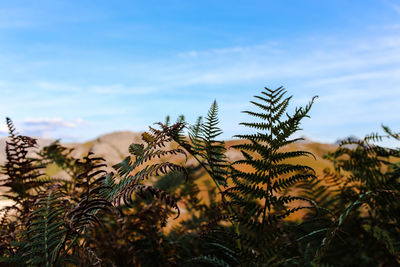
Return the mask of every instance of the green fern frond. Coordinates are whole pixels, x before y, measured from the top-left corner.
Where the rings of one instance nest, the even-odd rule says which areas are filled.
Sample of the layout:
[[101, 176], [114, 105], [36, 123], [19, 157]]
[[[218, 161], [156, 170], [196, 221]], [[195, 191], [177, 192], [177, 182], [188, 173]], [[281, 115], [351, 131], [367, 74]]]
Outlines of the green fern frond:
[[258, 260], [267, 259], [268, 255], [273, 255], [275, 248], [269, 246], [265, 243], [266, 247], [261, 250], [257, 243], [264, 243], [267, 239], [271, 240], [272, 236], [262, 238], [265, 229], [274, 229], [276, 234], [274, 238], [279, 238], [279, 230], [278, 223], [296, 211], [303, 209], [315, 208], [314, 202], [311, 206], [288, 207], [290, 203], [307, 199], [282, 194], [284, 190], [306, 180], [315, 180], [315, 172], [311, 167], [298, 164], [290, 164], [286, 161], [306, 156], [314, 156], [308, 151], [284, 151], [280, 149], [291, 143], [301, 140], [301, 138], [289, 139], [299, 129], [300, 121], [307, 116], [314, 99], [305, 108], [297, 108], [292, 116], [286, 113], [286, 118], [282, 118], [290, 102], [291, 97], [285, 97], [285, 89], [281, 87], [273, 90], [267, 88], [262, 92], [262, 96], [256, 96], [258, 101], [250, 102], [262, 111], [245, 111], [245, 113], [262, 121], [259, 122], [245, 122], [240, 124], [259, 131], [254, 134], [244, 134], [234, 136], [245, 141], [233, 147], [241, 151], [243, 158], [234, 162], [234, 166], [249, 166], [252, 171], [243, 171], [237, 168], [231, 172], [233, 185], [223, 193], [230, 199], [230, 204], [242, 211], [247, 211], [247, 216], [240, 216], [241, 234], [249, 231], [253, 233], [249, 237], [254, 239], [249, 249], [255, 249], [259, 255]]
[[35, 208], [29, 216], [27, 228], [22, 234], [23, 238], [17, 244], [19, 247], [18, 254], [11, 258], [7, 259], [7, 261], [23, 264], [29, 266], [53, 266], [59, 258], [60, 253], [64, 249], [63, 246], [68, 230], [64, 221], [64, 216], [67, 206], [67, 201], [64, 194], [61, 192], [59, 184], [51, 187], [46, 191], [41, 192], [35, 197], [36, 201]]

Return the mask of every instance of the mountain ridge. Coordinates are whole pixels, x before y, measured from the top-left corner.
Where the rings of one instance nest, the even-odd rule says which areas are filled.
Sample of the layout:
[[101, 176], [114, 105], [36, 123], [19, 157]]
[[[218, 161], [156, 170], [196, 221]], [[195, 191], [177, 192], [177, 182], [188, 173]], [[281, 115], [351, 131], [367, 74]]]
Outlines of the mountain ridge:
[[[65, 143], [61, 142], [61, 144], [69, 148], [73, 148], [71, 156], [78, 158], [82, 157], [90, 151], [105, 159], [109, 166], [110, 166], [118, 163], [130, 154], [128, 150], [130, 144], [135, 143], [143, 143], [141, 138], [142, 132], [119, 131], [103, 134], [96, 138], [85, 142]], [[302, 163], [307, 164], [315, 169], [317, 173], [321, 173], [325, 167], [331, 166], [331, 163], [324, 158], [325, 154], [330, 151], [334, 151], [337, 147], [337, 145], [320, 143], [306, 138], [305, 141], [293, 143], [283, 150], [299, 149], [312, 152], [315, 156], [317, 160], [313, 158], [307, 158], [301, 159]], [[241, 152], [230, 147], [241, 142], [240, 140], [226, 140], [225, 142], [227, 150], [227, 157], [232, 161], [239, 159], [241, 156]], [[54, 142], [56, 140], [37, 138], [38, 147], [30, 152], [32, 156], [41, 148]], [[7, 137], [3, 138], [0, 138], [0, 165], [4, 164], [6, 160], [5, 148], [5, 144]], [[194, 164], [193, 159], [189, 158], [187, 165]]]

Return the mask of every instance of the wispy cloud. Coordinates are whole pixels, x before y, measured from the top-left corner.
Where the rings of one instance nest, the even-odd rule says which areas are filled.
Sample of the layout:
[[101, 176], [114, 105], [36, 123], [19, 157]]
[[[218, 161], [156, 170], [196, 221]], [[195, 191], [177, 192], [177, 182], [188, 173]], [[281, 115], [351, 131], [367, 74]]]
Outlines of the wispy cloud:
[[141, 86], [129, 85], [118, 83], [108, 84], [98, 84], [90, 85], [82, 84], [64, 83], [45, 81], [40, 81], [38, 82], [34, 82], [33, 86], [39, 89], [44, 90], [51, 92], [64, 93], [62, 92], [69, 93], [90, 92], [94, 94], [104, 94], [133, 95], [148, 94], [159, 90], [158, 88], [149, 86]]
[[[21, 134], [45, 138], [55, 138], [54, 133], [60, 130], [67, 128], [76, 128], [80, 126], [84, 123], [84, 120], [80, 118], [67, 120], [59, 118], [44, 118], [42, 119], [26, 119], [21, 122], [17, 121], [17, 131], [21, 133]], [[0, 133], [3, 134], [8, 132], [8, 126], [3, 122], [0, 126]]]
[[83, 122], [83, 119], [64, 120], [60, 118], [56, 118], [52, 119], [27, 119], [23, 121], [23, 125], [27, 127], [44, 128], [58, 128], [62, 127], [73, 128], [77, 127], [78, 125], [79, 124]]
[[[24, 1], [17, 2], [11, 1], [2, 1], [0, 8], [0, 30], [25, 29], [43, 29], [49, 27], [55, 27], [65, 23], [84, 23], [90, 21], [95, 21], [99, 19], [103, 19], [108, 16], [103, 12], [93, 9], [89, 12], [82, 6], [77, 3], [73, 4], [69, 2], [56, 1], [34, 1], [36, 2]], [[65, 10], [69, 10], [69, 12], [65, 12]]]
[[[20, 122], [21, 129], [40, 136], [79, 135], [90, 138], [108, 131], [123, 129], [144, 130], [147, 124], [163, 119], [165, 115], [185, 114], [189, 119], [205, 113], [214, 97], [220, 104], [221, 120], [226, 128], [225, 138], [229, 138], [236, 133], [238, 121], [247, 119], [238, 113], [246, 106], [252, 95], [259, 93], [263, 86], [274, 87], [284, 85], [294, 97], [295, 104], [303, 105], [314, 95], [320, 96], [313, 109], [312, 119], [305, 124], [306, 134], [314, 138], [329, 138], [334, 141], [339, 136], [354, 134], [362, 136], [362, 132], [387, 120], [397, 126], [391, 107], [400, 106], [400, 51], [399, 22], [395, 17], [400, 10], [398, 2], [391, 1], [364, 4], [344, 2], [326, 4], [312, 5], [321, 9], [321, 23], [305, 19], [312, 8], [310, 3], [305, 3], [303, 12], [285, 14], [287, 8], [282, 4], [283, 15], [273, 4], [263, 6], [272, 13], [264, 19], [256, 20], [254, 7], [219, 14], [207, 21], [187, 20], [189, 15], [181, 16], [182, 10], [169, 10], [177, 13], [159, 12], [150, 17], [140, 14], [140, 3], [134, 13], [123, 4], [103, 5], [71, 4], [67, 1], [49, 2], [43, 5], [26, 3], [27, 8], [0, 11], [1, 51], [0, 64], [0, 105], [4, 114]], [[45, 118], [50, 114], [54, 119], [26, 120], [27, 113], [33, 117]], [[210, 17], [210, 8], [203, 5], [203, 10], [193, 9]], [[250, 19], [233, 23], [231, 15]], [[355, 23], [352, 17], [355, 12], [363, 13]], [[28, 30], [7, 31], [18, 27], [33, 27]], [[79, 123], [70, 118], [82, 117], [86, 123]], [[223, 11], [227, 4], [221, 2], [219, 7]], [[349, 13], [342, 12], [345, 4]], [[7, 129], [0, 125], [0, 133]], [[155, 10], [150, 4], [147, 10]]]
[[67, 83], [54, 82], [44, 81], [38, 81], [33, 83], [33, 86], [38, 88], [39, 90], [52, 91], [60, 93], [65, 92], [71, 93], [72, 92], [78, 92], [85, 88], [82, 88], [76, 85], [72, 85]]
[[76, 119], [67, 120], [60, 118], [44, 118], [42, 119], [25, 119], [22, 123], [22, 132], [27, 135], [45, 138], [55, 138], [54, 133], [60, 130], [67, 128], [76, 128], [84, 122], [83, 119], [78, 118]]
[[395, 11], [400, 14], [400, 5], [389, 0], [387, 0], [383, 1]]
[[137, 95], [150, 94], [161, 90], [162, 88], [158, 87], [148, 86], [129, 86], [122, 84], [110, 84], [106, 85], [94, 85], [88, 86], [88, 88], [87, 89], [96, 94], [106, 94], [131, 95]]
[[[151, 123], [175, 111], [179, 106], [179, 113], [198, 113], [200, 101], [208, 101], [201, 104], [206, 109], [210, 101], [215, 98], [221, 103], [221, 121], [226, 121], [225, 125], [236, 125], [227, 129], [226, 138], [231, 137], [239, 120], [245, 118], [231, 115], [235, 110], [229, 107], [238, 106], [265, 86], [286, 86], [291, 94], [295, 94], [296, 104], [303, 105], [314, 95], [321, 95], [314, 107], [317, 111], [308, 125], [307, 134], [318, 139], [333, 133], [335, 139], [343, 132], [361, 135], [365, 129], [350, 127], [352, 121], [367, 122], [367, 117], [374, 118], [373, 125], [378, 126], [386, 118], [392, 118], [384, 104], [390, 100], [392, 105], [400, 105], [400, 39], [397, 35], [386, 34], [369, 37], [354, 37], [350, 39], [315, 37], [296, 40], [298, 46], [294, 48], [282, 42], [194, 51], [178, 53], [173, 56], [147, 62], [123, 63], [114, 69], [125, 70], [127, 74], [120, 75], [121, 81], [109, 80], [82, 83], [73, 79], [66, 81], [58, 81], [44, 80], [16, 83], [4, 81], [0, 83], [1, 88], [9, 88], [8, 95], [25, 101], [0, 101], [3, 106], [13, 105], [15, 110], [27, 110], [25, 106], [41, 111], [42, 115], [49, 109], [59, 110], [56, 116], [80, 116], [84, 114], [86, 120], [90, 117], [108, 116], [121, 117], [120, 121], [126, 121], [128, 115], [144, 118]], [[70, 129], [75, 122], [58, 120], [26, 121], [22, 126], [37, 135], [56, 136], [61, 127]], [[117, 122], [113, 120], [112, 126], [118, 128]], [[142, 122], [134, 126], [145, 128]], [[163, 110], [156, 108], [148, 108], [163, 106]], [[60, 114], [59, 109], [68, 110]], [[110, 76], [118, 74], [111, 71]], [[230, 112], [223, 112], [224, 107]], [[134, 76], [128, 78], [129, 72]], [[101, 72], [98, 75], [109, 75]], [[317, 129], [323, 126], [326, 130]]]
[[[243, 84], [249, 82], [254, 85], [259, 80], [261, 86], [279, 82], [289, 87], [289, 91], [302, 101], [295, 101], [303, 105], [315, 94], [321, 95], [315, 104], [312, 121], [306, 123], [307, 134], [319, 140], [328, 141], [341, 136], [352, 134], [362, 136], [372, 130], [378, 128], [381, 123], [390, 123], [394, 127], [400, 127], [393, 113], [393, 107], [400, 105], [400, 44], [400, 38], [396, 35], [380, 35], [372, 37], [356, 38], [345, 40], [336, 39], [324, 44], [318, 39], [314, 40], [321, 45], [299, 46], [295, 54], [292, 47], [288, 49], [283, 46], [278, 56], [249, 49], [242, 49], [235, 52], [237, 56], [246, 50], [246, 57], [252, 60], [242, 61], [241, 56], [234, 57], [214, 54], [213, 59], [209, 59], [208, 53], [202, 52], [195, 53], [197, 61], [208, 60], [209, 64], [202, 62], [199, 66], [204, 64], [212, 68], [199, 68], [194, 72], [181, 77], [180, 81], [195, 84], [219, 84], [223, 86]], [[215, 64], [215, 62], [225, 62], [226, 66]], [[233, 121], [230, 117], [226, 119]]]
[[269, 53], [278, 53], [282, 51], [279, 47], [279, 44], [276, 42], [269, 42], [266, 44], [262, 44], [247, 46], [235, 46], [231, 47], [217, 48], [206, 50], [194, 50], [178, 53], [178, 57], [183, 58], [188, 58], [190, 59], [202, 57], [214, 57], [212, 56], [239, 54], [252, 53], [256, 50], [260, 51], [264, 50], [265, 52], [267, 49]]
[[[317, 86], [330, 85], [344, 83], [348, 83], [356, 81], [374, 80], [379, 79], [386, 79], [384, 78], [399, 80], [395, 78], [400, 76], [400, 69], [394, 69], [396, 68], [393, 69], [377, 71], [367, 71], [359, 73], [353, 74], [348, 74], [342, 75], [335, 77], [323, 78], [309, 83], [310, 86]], [[368, 92], [364, 92], [367, 93], [368, 95]]]
[[7, 29], [24, 28], [28, 28], [34, 25], [34, 21], [30, 18], [29, 12], [27, 9], [21, 8], [6, 8], [2, 7], [4, 8], [0, 8], [0, 29]]

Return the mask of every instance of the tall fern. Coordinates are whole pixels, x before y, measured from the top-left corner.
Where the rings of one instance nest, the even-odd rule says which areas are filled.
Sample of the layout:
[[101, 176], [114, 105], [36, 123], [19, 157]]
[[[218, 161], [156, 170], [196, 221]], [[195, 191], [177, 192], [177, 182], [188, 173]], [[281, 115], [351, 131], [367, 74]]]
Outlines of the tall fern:
[[245, 141], [233, 147], [241, 151], [243, 158], [234, 162], [235, 167], [232, 172], [232, 179], [233, 185], [223, 193], [230, 199], [230, 204], [235, 208], [240, 227], [244, 247], [242, 253], [252, 255], [256, 262], [272, 264], [280, 262], [278, 255], [282, 253], [279, 249], [279, 240], [282, 233], [279, 227], [280, 222], [294, 212], [305, 207], [294, 206], [290, 204], [302, 198], [294, 196], [283, 194], [285, 189], [294, 184], [304, 180], [315, 179], [315, 172], [311, 167], [298, 164], [292, 164], [287, 161], [303, 156], [313, 156], [309, 151], [282, 151], [283, 148], [289, 144], [302, 140], [301, 138], [289, 138], [298, 131], [301, 120], [306, 117], [312, 105], [314, 98], [307, 106], [296, 109], [293, 115], [285, 114], [291, 97], [285, 98], [285, 90], [281, 87], [274, 90], [265, 88], [261, 96], [254, 96], [258, 101], [250, 101], [261, 111], [245, 111], [244, 113], [261, 120], [260, 122], [246, 122], [241, 124], [249, 128], [256, 129], [258, 133], [239, 135], [235, 136]]
[[[229, 213], [232, 218], [234, 216], [234, 212], [231, 206], [227, 202], [223, 194], [223, 187], [228, 187], [229, 173], [231, 167], [225, 154], [226, 152], [225, 142], [220, 140], [219, 139], [223, 131], [219, 128], [218, 109], [217, 102], [214, 100], [205, 118], [199, 117], [194, 125], [188, 125], [183, 121], [183, 117], [182, 115], [174, 125], [173, 131], [168, 131], [168, 135], [194, 157], [200, 165], [207, 173], [214, 183], [222, 197], [222, 201], [224, 206], [225, 212]], [[189, 139], [190, 142], [184, 137], [183, 132], [184, 127], [188, 129]], [[168, 129], [165, 124], [160, 124], [159, 124], [164, 132]], [[238, 234], [237, 224], [232, 221], [231, 222], [235, 227]]]
[[[183, 116], [170, 128], [174, 130], [165, 131], [168, 129], [167, 124], [159, 123], [163, 131], [193, 156], [209, 175], [221, 192], [220, 185], [227, 186], [227, 180], [229, 164], [225, 155], [226, 150], [224, 141], [218, 140], [223, 131], [219, 128], [218, 109], [217, 102], [214, 100], [209, 110], [205, 119], [201, 117], [198, 118], [195, 124], [189, 125], [183, 121]], [[188, 130], [190, 143], [184, 136], [183, 131], [186, 127]]]

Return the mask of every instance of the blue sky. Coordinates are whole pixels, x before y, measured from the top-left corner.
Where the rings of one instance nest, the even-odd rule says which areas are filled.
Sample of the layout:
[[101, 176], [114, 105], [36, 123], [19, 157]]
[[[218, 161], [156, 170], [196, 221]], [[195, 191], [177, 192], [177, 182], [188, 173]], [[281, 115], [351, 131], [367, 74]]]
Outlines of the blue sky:
[[[249, 119], [239, 111], [253, 108], [248, 102], [265, 87], [273, 88], [283, 85], [293, 97], [292, 106], [304, 105], [315, 95], [319, 96], [311, 112], [311, 118], [303, 122], [303, 134], [320, 142], [333, 142], [338, 138], [353, 135], [361, 136], [379, 130], [382, 123], [390, 126], [395, 130], [400, 130], [399, 110], [400, 102], [400, 0], [326, 1], [249, 1], [40, 1], [0, 1], [0, 117], [11, 116], [21, 133], [42, 137], [61, 138], [66, 141], [84, 141], [105, 133], [118, 130], [140, 131], [170, 115], [174, 118], [183, 113], [189, 122], [194, 122], [198, 115], [205, 115], [214, 98], [219, 104], [221, 125], [226, 139], [245, 131], [238, 123]], [[5, 124], [0, 123], [0, 134], [5, 135]]]

